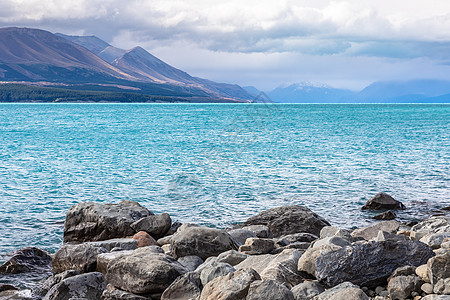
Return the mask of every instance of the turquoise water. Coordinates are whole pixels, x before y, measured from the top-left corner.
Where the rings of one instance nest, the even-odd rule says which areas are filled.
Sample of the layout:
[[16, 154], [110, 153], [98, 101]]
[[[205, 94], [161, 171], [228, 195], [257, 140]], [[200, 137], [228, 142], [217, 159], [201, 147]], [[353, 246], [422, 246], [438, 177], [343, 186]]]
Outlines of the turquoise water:
[[124, 200], [137, 201], [156, 213], [169, 212], [174, 220], [200, 223], [219, 227], [243, 220], [267, 208], [290, 204], [303, 204], [328, 219], [332, 224], [349, 228], [368, 224], [370, 214], [359, 210], [368, 198], [381, 191], [387, 192], [410, 208], [399, 215], [404, 220], [418, 218], [439, 207], [450, 205], [449, 189], [450, 177], [450, 105], [380, 105], [182, 104], [1, 104], [0, 110], [0, 251], [2, 255], [31, 244], [54, 252], [61, 244], [64, 216], [70, 206], [82, 201], [117, 202]]

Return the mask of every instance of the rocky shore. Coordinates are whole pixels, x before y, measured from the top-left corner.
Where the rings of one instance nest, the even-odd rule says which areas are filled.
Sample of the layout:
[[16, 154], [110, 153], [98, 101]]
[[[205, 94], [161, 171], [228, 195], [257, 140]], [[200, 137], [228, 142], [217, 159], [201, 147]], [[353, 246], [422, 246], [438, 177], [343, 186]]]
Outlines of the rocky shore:
[[333, 227], [323, 218], [305, 207], [295, 205], [278, 207], [264, 211], [242, 223], [226, 229], [207, 228], [203, 226], [173, 222], [167, 213], [156, 215], [136, 202], [124, 201], [117, 204], [80, 203], [70, 208], [67, 213], [64, 228], [64, 243], [54, 255], [33, 247], [17, 250], [10, 260], [0, 266], [0, 274], [45, 273], [51, 269], [52, 275], [32, 290], [20, 290], [12, 285], [0, 284], [0, 299], [37, 299], [54, 300], [77, 299], [130, 300], [149, 299], [174, 300], [269, 299], [306, 300], [397, 299], [450, 300], [450, 215], [444, 214], [430, 217], [410, 227], [395, 221], [395, 209], [405, 209], [404, 205], [385, 194], [380, 193], [366, 203], [363, 209], [389, 210], [378, 215], [374, 224], [367, 227], [350, 230]]

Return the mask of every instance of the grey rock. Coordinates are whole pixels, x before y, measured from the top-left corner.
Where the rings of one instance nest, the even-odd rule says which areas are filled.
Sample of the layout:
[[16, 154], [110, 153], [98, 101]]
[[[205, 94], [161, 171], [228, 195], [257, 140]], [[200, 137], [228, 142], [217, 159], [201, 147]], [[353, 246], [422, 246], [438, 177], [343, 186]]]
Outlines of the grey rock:
[[259, 273], [262, 279], [269, 280], [273, 280], [278, 282], [284, 285], [289, 288], [291, 288], [304, 280], [300, 273], [297, 269], [298, 262], [301, 255], [301, 252], [292, 249], [290, 250], [286, 250], [279, 254], [275, 256], [265, 268]]
[[5, 291], [0, 291], [0, 300], [34, 300], [30, 290], [3, 290]]
[[203, 269], [200, 274], [200, 279], [202, 284], [205, 285], [209, 282], [215, 278], [219, 276], [223, 276], [229, 273], [235, 272], [235, 268], [230, 265], [230, 264], [218, 262], [215, 262], [215, 263], [208, 266], [204, 268]]
[[193, 255], [189, 256], [180, 257], [177, 261], [181, 264], [181, 265], [185, 267], [185, 268], [188, 272], [195, 271], [197, 267], [201, 265], [204, 262], [200, 257]]
[[134, 294], [124, 291], [120, 290], [109, 284], [108, 284], [106, 289], [103, 292], [102, 297], [101, 295], [101, 300], [151, 300], [151, 297], [146, 297]]
[[320, 294], [325, 291], [325, 288], [317, 281], [305, 281], [293, 287], [291, 290], [294, 296], [295, 300], [309, 300]]
[[177, 258], [190, 255], [196, 255], [202, 258], [203, 260], [211, 256], [216, 256], [225, 251], [234, 249], [237, 250], [237, 245], [230, 235], [223, 230], [209, 228], [201, 226], [190, 226], [183, 229], [180, 227], [178, 231], [173, 236], [171, 240], [172, 252], [173, 257]]
[[320, 236], [321, 240], [323, 238], [331, 237], [335, 236], [343, 238], [350, 241], [352, 240], [351, 233], [352, 232], [346, 229], [343, 229], [331, 226], [326, 226], [322, 228], [320, 232]]
[[279, 237], [291, 234], [304, 232], [319, 235], [322, 227], [331, 225], [326, 220], [305, 207], [297, 205], [292, 205], [290, 206], [284, 206], [271, 209], [264, 211], [257, 215], [248, 219], [248, 220], [243, 223], [243, 226], [256, 225], [265, 225], [269, 228], [273, 235], [273, 237]]
[[6, 284], [1, 284], [0, 282], [0, 292], [12, 290], [16, 291], [19, 290], [18, 288], [12, 285]]
[[218, 256], [217, 257], [217, 261], [220, 262], [224, 262], [234, 266], [240, 263], [245, 260], [248, 256], [247, 254], [242, 253], [235, 250], [229, 250], [227, 251], [222, 253]]
[[349, 282], [344, 282], [318, 295], [313, 298], [315, 300], [350, 300], [348, 299], [355, 300], [369, 300], [369, 298], [364, 292], [364, 291], [357, 286]]
[[298, 262], [298, 271], [305, 272], [311, 275], [316, 276], [316, 262], [317, 258], [329, 252], [337, 250], [342, 248], [340, 246], [334, 245], [330, 244], [332, 245], [325, 245], [320, 247], [307, 249], [305, 252], [300, 258]]
[[351, 233], [352, 238], [353, 237], [361, 237], [365, 239], [366, 240], [371, 240], [377, 237], [380, 230], [386, 232], [391, 233], [396, 233], [400, 225], [400, 223], [396, 221], [381, 221], [370, 226], [362, 228], [356, 229]]
[[93, 272], [84, 274], [68, 277], [52, 287], [44, 297], [43, 300], [66, 300], [79, 298], [91, 300], [96, 300], [100, 299], [104, 289], [106, 288], [106, 282], [103, 274], [97, 272]]
[[389, 281], [387, 289], [392, 300], [403, 300], [409, 298], [413, 292], [417, 292], [420, 291], [420, 288], [423, 283], [418, 277], [413, 275], [407, 276], [398, 276], [393, 278]]
[[414, 239], [419, 240], [423, 237], [428, 234], [439, 233], [450, 232], [450, 216], [433, 216], [418, 223], [411, 228], [411, 238]]
[[432, 294], [434, 295], [428, 295], [423, 297], [421, 300], [450, 300], [450, 295], [438, 295]]
[[434, 293], [439, 294], [443, 294], [450, 295], [450, 278], [445, 278], [443, 279], [439, 279], [434, 285], [433, 289]]
[[423, 264], [423, 265], [418, 266], [415, 271], [415, 274], [424, 281], [428, 283], [430, 283], [431, 282], [428, 276], [428, 271], [427, 264]]
[[174, 221], [176, 222], [173, 222], [169, 230], [166, 234], [167, 235], [173, 235], [183, 224], [178, 221]]
[[310, 243], [318, 239], [320, 239], [316, 235], [308, 233], [295, 233], [297, 234], [292, 234], [283, 236], [279, 238], [275, 241], [278, 246], [286, 246], [295, 243], [301, 242], [305, 242]]
[[105, 248], [106, 250], [111, 251], [115, 248], [115, 251], [126, 250], [133, 250], [137, 248], [137, 246], [138, 242], [134, 239], [130, 238], [118, 238], [114, 239], [111, 239], [102, 241], [90, 242], [86, 242], [86, 244], [92, 245], [92, 246]]
[[415, 275], [415, 272], [417, 268], [414, 266], [406, 265], [408, 266], [403, 266], [398, 268], [393, 271], [388, 280], [388, 283], [392, 277], [403, 276]]
[[296, 242], [285, 246], [276, 248], [269, 253], [274, 254], [278, 254], [287, 249], [296, 249], [302, 251], [304, 251], [308, 249], [311, 245], [310, 243], [306, 242]]
[[78, 271], [72, 270], [68, 270], [61, 273], [53, 275], [48, 278], [39, 286], [34, 290], [33, 291], [34, 294], [40, 298], [46, 295], [47, 293], [52, 287], [60, 282], [65, 279], [74, 276], [79, 275]]
[[407, 208], [400, 202], [396, 200], [389, 195], [385, 193], [378, 193], [373, 197], [366, 202], [366, 203], [362, 208], [362, 210], [370, 209], [374, 210], [395, 209], [400, 209], [402, 210]]
[[450, 254], [448, 251], [446, 254], [442, 255], [436, 256], [428, 260], [427, 265], [428, 272], [428, 276], [431, 282], [431, 284], [435, 285], [438, 281], [443, 279], [450, 278]]
[[430, 258], [434, 256], [432, 249], [428, 246], [420, 242], [412, 241], [395, 242], [389, 241], [383, 242], [370, 242], [362, 244], [357, 244], [324, 254], [318, 257], [315, 264], [317, 279], [326, 283], [327, 285], [332, 286], [348, 281], [361, 286], [375, 287], [383, 284], [388, 277], [396, 268], [407, 265], [418, 266], [424, 264]]
[[248, 238], [250, 238], [257, 237], [255, 233], [252, 231], [245, 229], [239, 228], [241, 229], [235, 229], [229, 230], [227, 231], [234, 240], [240, 245], [244, 244]]
[[245, 254], [252, 255], [266, 254], [271, 252], [274, 248], [275, 247], [274, 242], [272, 239], [255, 238], [248, 238], [245, 243], [245, 244], [240, 246], [239, 248], [239, 252], [241, 252]]
[[161, 238], [157, 240], [158, 245], [162, 246], [166, 244], [170, 244], [171, 242], [172, 235], [168, 235], [170, 236], [166, 236]]
[[372, 219], [379, 220], [392, 220], [396, 218], [396, 214], [392, 211], [389, 210], [389, 211], [384, 212], [379, 214], [372, 217]]
[[68, 270], [75, 270], [80, 273], [92, 272], [96, 270], [97, 257], [99, 254], [109, 252], [104, 248], [95, 246], [85, 243], [81, 244], [64, 244], [55, 254], [53, 258], [53, 273], [59, 273]]
[[168, 213], [163, 213], [159, 215], [151, 215], [143, 218], [131, 224], [131, 227], [137, 232], [144, 231], [151, 235], [152, 237], [157, 238], [163, 237], [169, 230], [171, 226], [172, 221]]
[[216, 278], [211, 281], [203, 288], [200, 299], [203, 300], [242, 300], [246, 299], [248, 292], [251, 283], [257, 280], [260, 280], [260, 277], [256, 271], [252, 269], [244, 269], [222, 276]]
[[338, 246], [343, 247], [351, 245], [351, 243], [347, 240], [337, 236], [331, 236], [333, 237], [328, 237], [320, 239], [315, 241], [313, 245], [313, 248], [318, 248], [324, 245], [334, 245]]
[[202, 286], [200, 279], [199, 274], [194, 272], [191, 272], [184, 274], [176, 279], [163, 293], [160, 300], [196, 300], [200, 299], [201, 292]]
[[444, 232], [440, 233], [430, 233], [421, 238], [420, 241], [428, 245], [434, 249], [437, 249], [441, 247], [441, 245], [446, 238], [450, 238], [450, 232]]
[[268, 265], [277, 255], [266, 254], [264, 255], [260, 255], [248, 256], [245, 260], [238, 264], [234, 266], [236, 270], [247, 269], [253, 268], [258, 274], [262, 272]]
[[294, 296], [292, 292], [285, 286], [275, 281], [271, 280], [258, 280], [251, 283], [246, 300], [259, 300], [263, 299], [280, 300], [294, 300]]
[[433, 286], [429, 283], [424, 283], [421, 285], [421, 289], [424, 293], [428, 294], [432, 294], [433, 292]]
[[134, 201], [123, 201], [117, 204], [103, 204], [90, 202], [80, 203], [71, 207], [67, 213], [64, 228], [64, 242], [81, 242], [106, 240], [114, 238], [120, 238], [133, 235], [136, 232], [131, 228], [131, 224], [142, 218], [154, 214]]
[[134, 250], [126, 250], [122, 251], [118, 251], [102, 253], [98, 255], [97, 254], [97, 258], [96, 271], [106, 274], [107, 270], [107, 266], [111, 261], [115, 259], [124, 256], [129, 255], [134, 252], [132, 251]]
[[268, 226], [264, 225], [248, 225], [250, 226], [246, 226], [242, 227], [242, 229], [251, 231], [259, 238], [272, 238], [273, 236]]
[[52, 260], [49, 253], [45, 251], [35, 247], [25, 247], [14, 252], [11, 258], [0, 266], [0, 273], [14, 274], [30, 272], [39, 273], [48, 272], [51, 268]]
[[379, 231], [377, 237], [372, 240], [379, 242], [384, 241], [403, 241], [407, 240], [406, 236], [402, 234], [398, 234], [390, 233], [383, 231]]

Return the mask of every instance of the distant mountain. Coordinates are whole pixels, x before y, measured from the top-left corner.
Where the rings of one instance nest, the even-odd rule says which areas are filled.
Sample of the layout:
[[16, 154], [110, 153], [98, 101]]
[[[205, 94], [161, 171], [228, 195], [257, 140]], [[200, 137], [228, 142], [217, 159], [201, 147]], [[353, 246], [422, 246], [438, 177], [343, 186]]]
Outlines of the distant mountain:
[[349, 102], [353, 98], [355, 93], [349, 90], [334, 88], [326, 85], [306, 83], [298, 83], [281, 86], [267, 93], [270, 98], [275, 102], [290, 103], [326, 103]]
[[261, 91], [256, 88], [257, 87], [251, 86], [243, 86], [244, 91], [245, 90], [253, 96], [255, 96], [255, 97], [259, 95], [260, 93], [261, 95]]

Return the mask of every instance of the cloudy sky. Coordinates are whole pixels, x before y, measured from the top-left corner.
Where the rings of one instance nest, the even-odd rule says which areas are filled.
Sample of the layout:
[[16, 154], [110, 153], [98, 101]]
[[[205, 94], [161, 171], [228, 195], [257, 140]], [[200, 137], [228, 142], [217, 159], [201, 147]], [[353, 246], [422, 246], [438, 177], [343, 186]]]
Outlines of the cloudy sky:
[[274, 1], [260, 0], [87, 0], [1, 0], [0, 26], [24, 26], [77, 35], [95, 35], [117, 47], [128, 49], [139, 45], [170, 64], [194, 75], [214, 80], [255, 86], [263, 90], [269, 90], [283, 83], [306, 82], [321, 82], [332, 86], [359, 89], [374, 81], [382, 80], [422, 78], [450, 79], [450, 1], [446, 0], [280, 0]]

